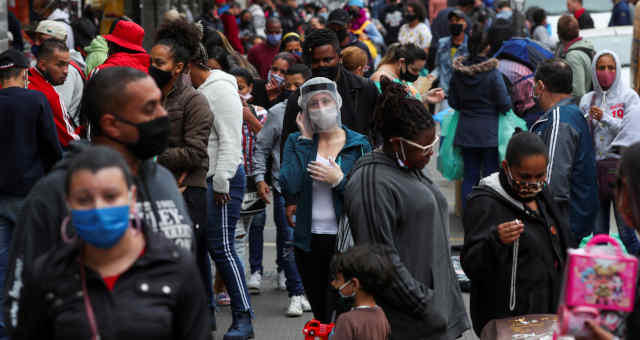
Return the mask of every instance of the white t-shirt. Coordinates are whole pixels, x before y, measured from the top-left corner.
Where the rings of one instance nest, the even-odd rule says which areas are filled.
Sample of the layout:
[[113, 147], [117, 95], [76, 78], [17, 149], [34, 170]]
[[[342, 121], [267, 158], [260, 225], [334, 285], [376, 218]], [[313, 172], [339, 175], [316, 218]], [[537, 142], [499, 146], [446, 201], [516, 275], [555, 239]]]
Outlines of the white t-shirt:
[[[333, 235], [337, 234], [338, 227], [337, 220], [334, 208], [332, 193], [332, 188], [331, 184], [315, 181], [313, 181], [312, 188], [312, 225], [311, 230], [313, 234], [318, 234]], [[329, 160], [317, 155], [316, 161], [324, 165], [330, 165]]]
[[414, 43], [418, 47], [424, 49], [429, 47], [432, 39], [432, 35], [429, 28], [423, 23], [420, 23], [413, 28], [410, 28], [409, 24], [404, 24], [400, 29], [398, 37], [398, 41], [402, 44]]

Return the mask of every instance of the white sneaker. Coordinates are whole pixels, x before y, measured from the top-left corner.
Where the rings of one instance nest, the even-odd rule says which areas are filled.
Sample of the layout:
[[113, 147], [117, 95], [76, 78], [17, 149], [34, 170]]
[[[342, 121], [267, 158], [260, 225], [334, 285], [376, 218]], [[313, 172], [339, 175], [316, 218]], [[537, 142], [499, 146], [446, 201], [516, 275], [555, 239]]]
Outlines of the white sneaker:
[[301, 304], [301, 296], [293, 296], [289, 298], [289, 305], [286, 312], [286, 316], [291, 317], [298, 317], [303, 315], [303, 310]]
[[300, 303], [303, 311], [306, 312], [311, 312], [312, 310], [312, 309], [308, 300], [305, 295], [301, 295], [300, 298]]
[[286, 277], [283, 269], [282, 271], [278, 272], [278, 289], [284, 291], [286, 290]]
[[260, 294], [260, 290], [261, 286], [262, 276], [260, 272], [256, 272], [252, 274], [251, 275], [247, 283], [247, 287], [248, 289], [251, 294]]

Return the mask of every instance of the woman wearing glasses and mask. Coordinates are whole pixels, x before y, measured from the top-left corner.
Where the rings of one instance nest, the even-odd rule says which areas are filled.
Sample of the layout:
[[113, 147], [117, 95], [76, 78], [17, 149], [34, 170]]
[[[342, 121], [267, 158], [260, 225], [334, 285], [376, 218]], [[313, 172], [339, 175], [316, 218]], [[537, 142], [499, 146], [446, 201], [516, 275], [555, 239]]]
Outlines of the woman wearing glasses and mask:
[[336, 236], [338, 229], [338, 222], [342, 214], [345, 191], [346, 176], [360, 157], [372, 150], [366, 137], [342, 126], [340, 115], [342, 100], [337, 90], [336, 83], [324, 77], [316, 77], [304, 83], [300, 88], [298, 103], [303, 111], [296, 117], [300, 132], [289, 134], [282, 155], [282, 164], [280, 172], [280, 184], [287, 204], [297, 204], [294, 234], [295, 258], [302, 281], [315, 318], [324, 323], [330, 322], [335, 303], [334, 299], [329, 299], [330, 275], [330, 262], [335, 252]]
[[34, 265], [33, 277], [28, 275], [25, 284], [25, 304], [28, 315], [24, 319], [27, 324], [22, 327], [29, 332], [24, 339], [139, 339], [192, 339], [204, 340], [210, 337], [209, 315], [206, 296], [194, 258], [161, 235], [148, 228], [137, 216], [136, 189], [128, 165], [118, 152], [106, 147], [93, 147], [74, 157], [67, 171], [65, 189], [70, 215], [63, 222], [60, 231], [65, 242], [37, 259]]
[[471, 315], [475, 332], [479, 335], [489, 320], [527, 314], [556, 313], [567, 249], [570, 244], [570, 230], [565, 218], [553, 200], [550, 190], [545, 184], [547, 173], [547, 148], [539, 136], [528, 132], [516, 132], [508, 144], [506, 156], [499, 171], [481, 180], [480, 185], [473, 190], [469, 197], [463, 219], [465, 238], [461, 259], [463, 269], [472, 282], [471, 299]]
[[390, 258], [394, 267], [391, 286], [375, 298], [385, 312], [391, 326], [392, 339], [456, 339], [470, 327], [459, 287], [450, 257], [448, 234], [449, 215], [447, 201], [436, 185], [424, 174], [423, 169], [429, 162], [438, 141], [434, 120], [420, 101], [408, 95], [404, 85], [396, 83], [384, 75], [381, 79], [381, 93], [375, 111], [375, 129], [384, 141], [382, 147], [360, 159], [351, 173], [345, 189], [345, 211], [349, 218], [350, 228], [356, 245], [368, 243], [381, 244], [390, 248]]

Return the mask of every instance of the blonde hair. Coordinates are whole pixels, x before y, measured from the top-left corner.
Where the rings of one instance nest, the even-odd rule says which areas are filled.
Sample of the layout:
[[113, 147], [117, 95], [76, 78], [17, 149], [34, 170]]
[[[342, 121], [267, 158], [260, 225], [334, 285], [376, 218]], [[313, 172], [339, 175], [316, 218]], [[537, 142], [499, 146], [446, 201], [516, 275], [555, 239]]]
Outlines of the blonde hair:
[[344, 49], [341, 53], [342, 59], [342, 63], [345, 68], [350, 71], [355, 71], [357, 68], [366, 66], [368, 61], [368, 57], [365, 51], [360, 48], [355, 46], [351, 46]]

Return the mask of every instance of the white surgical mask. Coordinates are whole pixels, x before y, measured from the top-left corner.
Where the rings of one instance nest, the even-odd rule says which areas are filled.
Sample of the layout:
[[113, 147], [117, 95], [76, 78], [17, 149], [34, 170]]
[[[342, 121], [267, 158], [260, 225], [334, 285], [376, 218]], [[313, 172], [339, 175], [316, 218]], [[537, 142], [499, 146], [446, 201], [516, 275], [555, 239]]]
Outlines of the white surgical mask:
[[239, 94], [240, 97], [246, 101], [250, 101], [248, 100], [252, 99], [252, 94], [249, 92], [245, 94]]
[[338, 122], [337, 118], [338, 114], [336, 106], [328, 106], [317, 109], [312, 109], [308, 110], [309, 120], [311, 122], [313, 131], [316, 132], [323, 132], [328, 131], [338, 126]]

